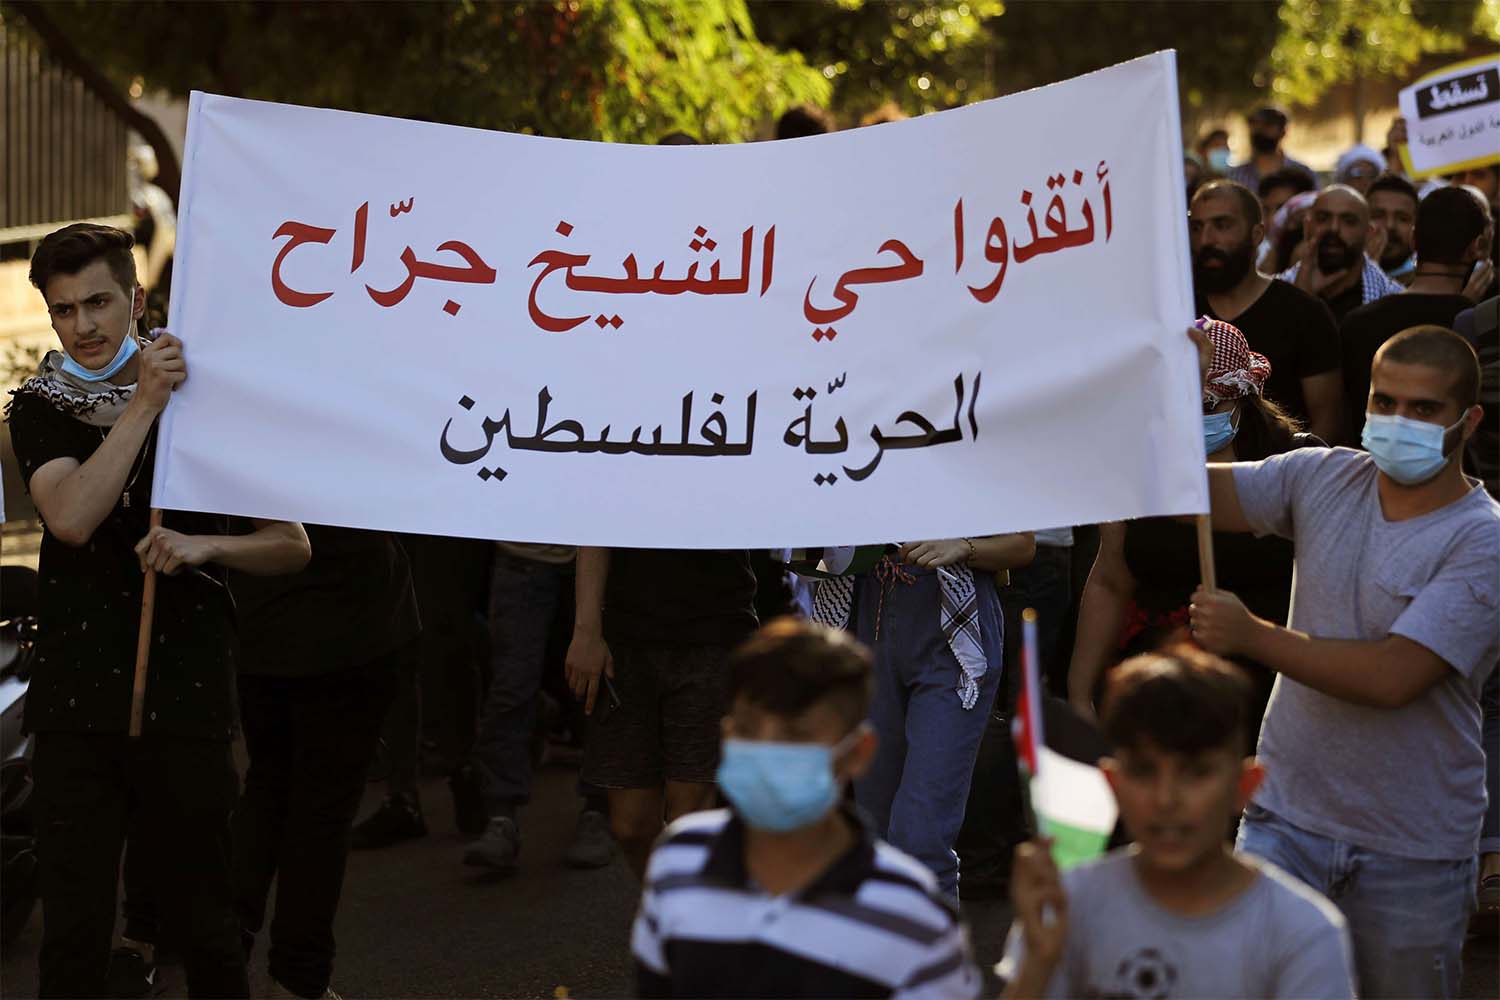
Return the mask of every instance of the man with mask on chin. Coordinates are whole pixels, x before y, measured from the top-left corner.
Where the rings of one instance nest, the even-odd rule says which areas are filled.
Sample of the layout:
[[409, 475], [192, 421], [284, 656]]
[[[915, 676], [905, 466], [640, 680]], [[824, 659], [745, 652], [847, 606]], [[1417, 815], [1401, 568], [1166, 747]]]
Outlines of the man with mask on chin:
[[[42, 295], [61, 345], [17, 391], [7, 409], [13, 444], [25, 483], [45, 526], [40, 555], [39, 630], [36, 665], [25, 707], [25, 728], [36, 735], [34, 762], [36, 823], [44, 924], [40, 952], [39, 996], [104, 996], [115, 920], [115, 900], [127, 818], [131, 819], [131, 855], [142, 850], [161, 911], [164, 934], [183, 948], [189, 996], [247, 997], [248, 985], [229, 872], [229, 823], [238, 783], [230, 747], [235, 730], [233, 606], [224, 583], [225, 570], [268, 576], [298, 571], [311, 557], [307, 535], [296, 523], [258, 521], [250, 534], [228, 535], [223, 517], [168, 511], [161, 527], [149, 527], [157, 420], [188, 375], [182, 342], [167, 333], [141, 348], [134, 331], [145, 305], [125, 231], [81, 222], [43, 238], [31, 261], [29, 279]], [[159, 573], [142, 733], [128, 737], [144, 575], [147, 569]]]
[[1363, 195], [1347, 185], [1333, 185], [1320, 192], [1306, 218], [1306, 235], [1298, 261], [1279, 277], [1324, 300], [1340, 323], [1355, 309], [1385, 296], [1401, 293], [1405, 287], [1387, 276], [1378, 263], [1365, 252], [1371, 229], [1370, 206]]
[[[1196, 591], [1190, 616], [1195, 641], [1215, 654], [1247, 656], [1279, 673], [1260, 735], [1258, 754], [1270, 777], [1248, 805], [1239, 836], [1239, 850], [1269, 860], [1328, 896], [1349, 920], [1361, 997], [1454, 997], [1459, 988], [1461, 953], [1475, 886], [1476, 853], [1486, 801], [1479, 694], [1500, 653], [1494, 615], [1500, 600], [1500, 505], [1461, 469], [1461, 455], [1482, 420], [1479, 363], [1471, 346], [1450, 329], [1418, 325], [1384, 343], [1373, 361], [1362, 452], [1346, 448], [1297, 450], [1252, 463], [1208, 465], [1213, 529], [1280, 536], [1294, 542], [1296, 585], [1287, 628], [1258, 619], [1229, 591]], [[1208, 371], [1202, 334], [1199, 368]]]
[[1263, 394], [1305, 425], [1308, 431], [1327, 442], [1337, 443], [1342, 437], [1343, 416], [1341, 359], [1337, 326], [1327, 307], [1313, 296], [1284, 281], [1261, 274], [1253, 265], [1254, 254], [1265, 234], [1257, 196], [1240, 184], [1218, 179], [1198, 189], [1190, 205], [1190, 231], [1197, 313], [1235, 325], [1242, 331], [1252, 350], [1269, 358], [1273, 370]]
[[632, 939], [639, 996], [878, 997], [977, 997], [983, 985], [955, 911], [938, 893], [936, 879], [924, 864], [881, 841], [843, 804], [845, 788], [874, 760], [876, 737], [865, 720], [871, 698], [872, 664], [870, 654], [846, 633], [785, 618], [769, 624], [737, 650], [730, 659], [731, 714], [724, 720], [724, 744], [717, 781], [731, 808], [687, 815], [669, 827], [650, 859]]

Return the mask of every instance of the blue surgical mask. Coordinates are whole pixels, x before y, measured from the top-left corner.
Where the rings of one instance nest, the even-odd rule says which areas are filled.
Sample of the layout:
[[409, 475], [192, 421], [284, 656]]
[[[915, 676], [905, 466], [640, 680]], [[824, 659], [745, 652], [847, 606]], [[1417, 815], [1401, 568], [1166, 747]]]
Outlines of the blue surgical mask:
[[1237, 434], [1237, 428], [1232, 421], [1234, 410], [1220, 413], [1203, 414], [1203, 420], [1206, 454], [1211, 455], [1228, 446]]
[[1434, 478], [1451, 458], [1444, 450], [1444, 441], [1447, 433], [1462, 424], [1463, 418], [1449, 427], [1393, 415], [1367, 414], [1361, 442], [1378, 468], [1393, 480], [1402, 485], [1416, 485]]
[[98, 370], [91, 370], [84, 367], [64, 352], [64, 359], [61, 365], [63, 371], [83, 381], [93, 383], [107, 380], [120, 371], [139, 351], [139, 345], [132, 331], [128, 329], [113, 360], [103, 368]]
[[1207, 157], [1209, 165], [1215, 172], [1222, 173], [1226, 172], [1229, 166], [1230, 156], [1230, 152], [1228, 148], [1221, 147], [1210, 150]]
[[821, 819], [836, 807], [840, 796], [840, 786], [834, 775], [834, 761], [864, 734], [862, 726], [834, 746], [812, 743], [793, 743], [732, 739], [724, 740], [717, 778], [720, 788], [741, 817], [752, 827], [783, 834], [807, 826]]

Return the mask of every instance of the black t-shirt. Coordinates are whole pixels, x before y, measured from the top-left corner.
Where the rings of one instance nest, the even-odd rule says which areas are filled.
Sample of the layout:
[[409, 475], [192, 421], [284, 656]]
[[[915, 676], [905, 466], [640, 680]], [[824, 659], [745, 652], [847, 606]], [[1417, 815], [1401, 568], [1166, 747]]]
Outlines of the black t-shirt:
[[1342, 324], [1348, 315], [1363, 305], [1364, 301], [1363, 285], [1362, 281], [1356, 283], [1333, 298], [1324, 300], [1332, 313], [1337, 323]]
[[[1166, 518], [1149, 518], [1127, 522], [1125, 537], [1125, 561], [1136, 583], [1135, 602], [1146, 612], [1164, 615], [1187, 607], [1202, 578], [1195, 525]], [[1260, 538], [1247, 534], [1214, 531], [1213, 538], [1217, 586], [1239, 596], [1252, 613], [1282, 625], [1287, 621], [1293, 568], [1294, 545], [1288, 540], [1271, 536]]]
[[606, 640], [659, 645], [736, 645], [759, 626], [754, 607], [756, 580], [746, 550], [672, 550], [612, 548], [605, 594], [604, 625]]
[[1363, 426], [1370, 385], [1371, 364], [1379, 348], [1394, 335], [1410, 327], [1427, 324], [1451, 327], [1455, 316], [1474, 304], [1461, 295], [1406, 293], [1386, 296], [1352, 311], [1343, 322], [1340, 331], [1342, 346], [1345, 399], [1352, 441], [1358, 443]]
[[[133, 547], [148, 533], [156, 434], [154, 428], [127, 478], [130, 506], [120, 500], [85, 545], [72, 548], [45, 530], [40, 551], [37, 661], [26, 699], [25, 724], [28, 731], [125, 732], [128, 727], [144, 577]], [[158, 575], [142, 732], [218, 740], [232, 739], [236, 716], [233, 689], [235, 642], [232, 605], [221, 569], [211, 565], [170, 576]], [[102, 443], [106, 431], [71, 417], [36, 395], [17, 393], [8, 414], [12, 441], [27, 486], [36, 470], [58, 457], [86, 461]], [[223, 517], [170, 511], [164, 513], [163, 526], [189, 535], [224, 534], [226, 527]]]
[[1261, 296], [1237, 317], [1219, 316], [1213, 312], [1204, 296], [1198, 298], [1197, 313], [1232, 323], [1243, 332], [1251, 349], [1266, 356], [1273, 367], [1265, 388], [1265, 396], [1278, 404], [1304, 424], [1309, 417], [1301, 383], [1302, 379], [1337, 370], [1340, 365], [1339, 333], [1332, 314], [1322, 301], [1284, 281], [1275, 279]]
[[309, 676], [366, 664], [414, 640], [421, 628], [407, 556], [392, 534], [347, 528], [305, 525], [312, 549], [312, 559], [300, 573], [278, 576], [230, 575], [230, 586], [237, 603], [241, 643], [240, 671], [248, 675]]

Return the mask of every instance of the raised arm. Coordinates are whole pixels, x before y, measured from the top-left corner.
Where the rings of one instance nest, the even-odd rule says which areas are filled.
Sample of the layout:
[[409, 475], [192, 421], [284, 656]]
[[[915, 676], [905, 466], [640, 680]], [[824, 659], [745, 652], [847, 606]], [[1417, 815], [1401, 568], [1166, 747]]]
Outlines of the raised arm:
[[1215, 531], [1238, 532], [1249, 532], [1253, 530], [1243, 510], [1234, 477], [1233, 466], [1222, 463], [1209, 463], [1208, 476], [1212, 526]]
[[151, 428], [170, 399], [171, 390], [187, 378], [180, 340], [166, 333], [140, 351], [137, 390], [96, 451], [83, 463], [71, 458], [57, 458], [36, 469], [27, 485], [35, 506], [53, 535], [69, 546], [85, 546], [116, 505], [136, 465]]
[[1207, 649], [1221, 655], [1243, 655], [1319, 692], [1361, 706], [1395, 709], [1410, 704], [1445, 677], [1450, 667], [1444, 659], [1412, 639], [1394, 633], [1378, 640], [1321, 639], [1254, 617], [1236, 596], [1226, 591], [1206, 592], [1200, 588], [1194, 595], [1191, 612], [1194, 638]]

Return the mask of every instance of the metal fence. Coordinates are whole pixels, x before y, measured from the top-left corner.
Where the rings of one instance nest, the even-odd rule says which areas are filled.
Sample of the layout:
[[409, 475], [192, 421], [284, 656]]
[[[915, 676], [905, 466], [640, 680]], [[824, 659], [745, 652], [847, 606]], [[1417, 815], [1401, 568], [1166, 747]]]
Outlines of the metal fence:
[[64, 222], [120, 216], [130, 211], [126, 165], [127, 125], [85, 88], [80, 79], [50, 60], [41, 50], [0, 23], [0, 243], [34, 239]]

